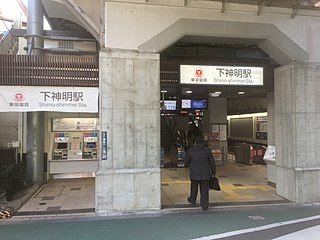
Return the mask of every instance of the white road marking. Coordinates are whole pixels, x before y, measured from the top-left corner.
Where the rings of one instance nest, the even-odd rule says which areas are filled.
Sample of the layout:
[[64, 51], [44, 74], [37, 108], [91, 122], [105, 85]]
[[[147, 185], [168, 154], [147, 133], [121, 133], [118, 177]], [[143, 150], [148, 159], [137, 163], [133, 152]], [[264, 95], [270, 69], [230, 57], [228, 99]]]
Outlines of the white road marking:
[[319, 219], [320, 219], [320, 215], [318, 215], [314, 216], [300, 219], [291, 220], [289, 221], [276, 223], [258, 227], [253, 228], [245, 229], [229, 232], [219, 234], [192, 239], [195, 240], [212, 240], [221, 238], [226, 237], [234, 236], [236, 235], [254, 232], [258, 231], [265, 230], [281, 226], [283, 226], [298, 223], [308, 221]]

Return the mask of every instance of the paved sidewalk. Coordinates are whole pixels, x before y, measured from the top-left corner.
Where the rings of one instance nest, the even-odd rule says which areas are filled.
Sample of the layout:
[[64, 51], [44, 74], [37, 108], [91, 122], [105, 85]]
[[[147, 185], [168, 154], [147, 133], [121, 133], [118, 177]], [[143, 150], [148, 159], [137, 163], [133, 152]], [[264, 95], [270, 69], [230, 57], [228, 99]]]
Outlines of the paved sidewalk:
[[[94, 213], [78, 215], [35, 216], [35, 217], [28, 216], [14, 217], [10, 219], [0, 221], [0, 236], [1, 240], [51, 240], [55, 239], [64, 240], [71, 240], [75, 239], [80, 240], [112, 239], [166, 240], [193, 239], [247, 229], [256, 228], [272, 224], [281, 225], [282, 222], [314, 216], [320, 217], [320, 206], [313, 205], [307, 206], [287, 205], [285, 206], [277, 206], [246, 208], [212, 208], [208, 211], [204, 212], [200, 210], [179, 210], [179, 212], [174, 212], [164, 211], [160, 214], [148, 215], [120, 216], [116, 217], [104, 216], [96, 216]], [[219, 239], [217, 238], [209, 237], [204, 239]], [[260, 240], [269, 238], [259, 238]]]

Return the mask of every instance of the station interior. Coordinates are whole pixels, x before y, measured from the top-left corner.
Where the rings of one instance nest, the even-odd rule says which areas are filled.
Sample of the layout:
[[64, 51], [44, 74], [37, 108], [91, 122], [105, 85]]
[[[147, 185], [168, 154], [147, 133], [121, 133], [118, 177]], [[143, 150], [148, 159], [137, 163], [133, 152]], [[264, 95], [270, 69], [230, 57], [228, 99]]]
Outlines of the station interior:
[[[162, 178], [162, 207], [183, 206], [187, 204], [187, 199], [190, 189], [189, 174], [183, 160], [188, 149], [193, 145], [195, 136], [202, 136], [206, 144], [211, 148], [217, 167], [217, 175], [222, 186], [222, 191], [210, 191], [210, 202], [213, 206], [218, 205], [227, 205], [273, 203], [286, 201], [276, 194], [275, 183], [269, 181], [267, 175], [267, 165], [263, 158], [268, 145], [268, 119], [267, 115], [268, 99], [268, 93], [273, 93], [273, 72], [279, 65], [264, 52], [255, 45], [238, 39], [221, 39], [206, 37], [196, 37], [186, 36], [161, 54], [161, 100], [164, 106], [161, 112]], [[204, 66], [208, 65], [221, 66], [242, 66], [263, 67], [263, 86], [258, 86], [187, 84], [181, 84], [180, 65], [189, 65]]]

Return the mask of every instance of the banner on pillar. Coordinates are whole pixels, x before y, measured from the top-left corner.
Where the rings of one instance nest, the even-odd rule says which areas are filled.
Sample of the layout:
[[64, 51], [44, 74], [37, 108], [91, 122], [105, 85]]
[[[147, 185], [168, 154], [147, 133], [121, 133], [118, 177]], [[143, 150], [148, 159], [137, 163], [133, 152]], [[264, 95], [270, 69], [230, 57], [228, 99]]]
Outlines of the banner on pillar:
[[0, 86], [0, 112], [26, 112], [43, 111], [66, 112], [87, 112], [94, 113], [98, 112], [98, 104], [99, 88], [64, 87], [33, 86]]
[[103, 131], [105, 130], [101, 131], [101, 160], [107, 160], [107, 131]]

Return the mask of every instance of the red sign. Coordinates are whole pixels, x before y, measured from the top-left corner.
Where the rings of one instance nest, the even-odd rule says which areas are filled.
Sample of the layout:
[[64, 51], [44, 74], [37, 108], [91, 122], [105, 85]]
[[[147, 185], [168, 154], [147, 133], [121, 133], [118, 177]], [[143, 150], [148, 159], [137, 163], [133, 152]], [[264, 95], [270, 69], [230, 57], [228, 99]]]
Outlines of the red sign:
[[16, 92], [14, 95], [14, 100], [18, 102], [20, 102], [24, 100], [25, 98], [25, 96], [23, 92]]
[[194, 72], [194, 75], [197, 77], [202, 77], [204, 74], [203, 69], [199, 68], [196, 68]]

